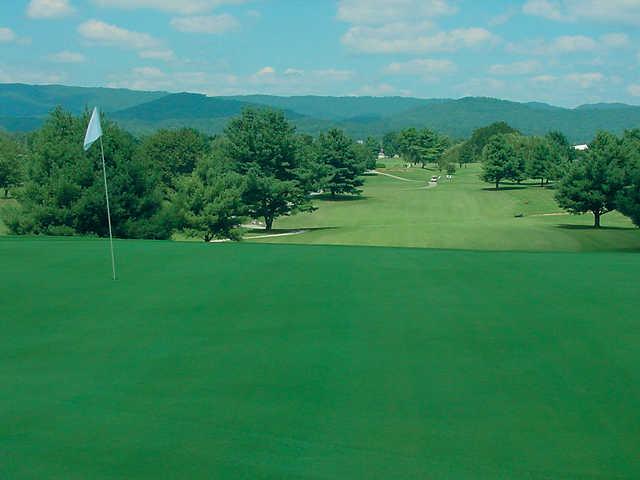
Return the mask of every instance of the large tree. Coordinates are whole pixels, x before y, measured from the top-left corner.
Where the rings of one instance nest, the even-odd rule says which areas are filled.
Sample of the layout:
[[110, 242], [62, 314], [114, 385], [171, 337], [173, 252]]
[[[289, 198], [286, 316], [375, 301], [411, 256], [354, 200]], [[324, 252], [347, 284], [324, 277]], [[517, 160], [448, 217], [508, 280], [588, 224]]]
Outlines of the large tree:
[[399, 139], [400, 150], [405, 158], [405, 159], [414, 164], [420, 164], [424, 168], [427, 164], [434, 163], [439, 163], [439, 161], [449, 145], [448, 139], [429, 129], [418, 130], [414, 128], [409, 128], [400, 132]]
[[331, 193], [334, 197], [339, 194], [353, 194], [358, 195], [362, 192], [357, 188], [364, 184], [360, 176], [364, 173], [365, 167], [358, 159], [354, 150], [352, 140], [345, 135], [343, 131], [336, 129], [332, 129], [325, 134], [321, 134], [318, 139], [319, 147], [319, 160], [327, 169], [326, 179], [323, 188]]
[[499, 190], [500, 183], [506, 179], [513, 179], [515, 175], [515, 169], [516, 155], [513, 146], [506, 135], [494, 135], [483, 150], [482, 171], [481, 177], [484, 181], [495, 183], [496, 190]]
[[150, 172], [159, 173], [164, 184], [172, 189], [176, 188], [182, 176], [189, 175], [194, 169], [199, 159], [206, 155], [209, 151], [208, 139], [202, 134], [193, 128], [182, 128], [175, 130], [160, 130], [144, 139], [138, 150], [138, 154], [145, 163]]
[[242, 199], [247, 207], [248, 214], [254, 218], [264, 218], [267, 231], [271, 229], [276, 218], [293, 214], [297, 212], [314, 210], [308, 195], [311, 182], [303, 181], [301, 174], [302, 165], [297, 150], [297, 142], [294, 129], [285, 118], [283, 113], [266, 109], [246, 109], [240, 116], [232, 120], [225, 130], [224, 138], [221, 143], [224, 155], [231, 163], [234, 170], [247, 177], [247, 185]]
[[633, 221], [635, 225], [640, 227], [640, 128], [634, 130], [626, 131], [623, 137], [622, 144], [624, 152], [627, 157], [627, 163], [625, 171], [625, 185], [620, 191], [616, 200], [616, 205], [618, 210], [629, 217]]
[[240, 227], [242, 216], [246, 214], [246, 207], [243, 202], [243, 196], [245, 189], [245, 179], [239, 174], [230, 170], [222, 159], [215, 155], [210, 155], [200, 160], [192, 174], [181, 181], [176, 202], [182, 214], [182, 227], [187, 235], [200, 238], [207, 243], [215, 238], [222, 239], [241, 240]]
[[10, 189], [17, 186], [21, 183], [23, 175], [22, 160], [25, 154], [21, 146], [8, 135], [0, 132], [0, 189], [4, 189], [4, 196], [7, 197]]
[[528, 178], [540, 180], [540, 186], [543, 187], [545, 180], [551, 176], [552, 155], [553, 155], [552, 151], [546, 139], [542, 138], [535, 138], [531, 144], [531, 149], [527, 164], [527, 170]]
[[601, 216], [616, 209], [618, 197], [625, 184], [625, 173], [628, 162], [628, 158], [620, 141], [615, 135], [603, 132], [598, 134], [590, 146], [588, 153], [578, 161], [572, 163], [561, 180], [556, 195], [556, 200], [561, 207], [574, 214], [590, 212], [594, 214], [594, 227], [598, 229], [601, 225]]
[[[101, 166], [100, 149], [95, 147], [85, 153], [82, 147], [88, 116], [75, 117], [57, 108], [33, 138], [27, 178], [18, 198], [22, 208], [8, 219], [8, 226], [14, 233], [59, 234], [93, 234], [104, 236], [108, 234], [105, 210], [105, 200]], [[173, 226], [172, 218], [162, 201], [162, 194], [157, 178], [149, 173], [145, 165], [136, 159], [135, 151], [136, 145], [132, 136], [110, 122], [103, 120], [104, 140], [104, 151], [109, 181], [113, 229], [116, 236], [128, 238], [169, 238]]]

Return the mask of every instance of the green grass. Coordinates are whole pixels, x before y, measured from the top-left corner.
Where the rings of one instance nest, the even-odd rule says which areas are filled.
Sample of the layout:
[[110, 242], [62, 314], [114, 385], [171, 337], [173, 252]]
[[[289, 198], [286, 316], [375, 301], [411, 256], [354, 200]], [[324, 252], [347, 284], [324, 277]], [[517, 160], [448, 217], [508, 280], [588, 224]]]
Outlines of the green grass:
[[[327, 198], [315, 201], [319, 209], [314, 213], [279, 219], [275, 224], [278, 229], [311, 229], [307, 234], [291, 237], [282, 237], [260, 241], [283, 243], [340, 244], [487, 250], [567, 251], [640, 250], [640, 232], [628, 219], [617, 213], [611, 213], [603, 217], [604, 228], [598, 231], [589, 228], [593, 223], [593, 215], [571, 216], [538, 216], [544, 214], [561, 212], [553, 198], [553, 190], [532, 184], [523, 186], [505, 185], [504, 190], [496, 192], [478, 179], [479, 165], [474, 165], [460, 170], [451, 184], [443, 181], [434, 189], [423, 189], [428, 179], [437, 172], [418, 168], [406, 169], [400, 167], [400, 162], [391, 160], [386, 162], [388, 172], [417, 182], [404, 182], [385, 177], [367, 177], [363, 198], [359, 200], [333, 201]], [[524, 214], [525, 218], [514, 218], [518, 214]]]
[[10, 199], [0, 198], [0, 235], [7, 235], [8, 231], [8, 230], [2, 218], [2, 210], [4, 206], [10, 205], [15, 203], [15, 200]]
[[[640, 256], [628, 253], [520, 253], [445, 251], [361, 247], [299, 246], [117, 241], [116, 246], [121, 279], [112, 283], [106, 242], [97, 240], [17, 238], [0, 238], [3, 278], [0, 290], [0, 478], [15, 479], [391, 479], [640, 479], [638, 456], [640, 361], [637, 286]], [[446, 186], [428, 194], [445, 195]]]

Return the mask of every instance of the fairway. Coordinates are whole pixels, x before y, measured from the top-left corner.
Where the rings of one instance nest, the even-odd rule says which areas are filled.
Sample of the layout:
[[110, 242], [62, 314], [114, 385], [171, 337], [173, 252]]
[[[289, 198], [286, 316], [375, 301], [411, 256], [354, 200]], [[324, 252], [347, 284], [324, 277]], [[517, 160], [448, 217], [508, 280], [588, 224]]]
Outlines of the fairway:
[[[639, 479], [640, 372], [637, 284], [640, 256], [628, 253], [505, 253], [348, 247], [117, 241], [120, 281], [111, 282], [105, 241], [73, 239], [18, 239], [0, 238], [4, 282], [0, 291], [0, 384], [0, 478], [15, 479], [391, 479]], [[447, 186], [423, 193], [445, 196]]]
[[473, 165], [460, 169], [451, 183], [443, 177], [436, 188], [426, 188], [429, 177], [440, 174], [437, 170], [415, 167], [407, 170], [397, 161], [392, 161], [382, 171], [411, 181], [403, 181], [386, 176], [367, 176], [362, 198], [335, 200], [326, 197], [316, 200], [317, 211], [311, 214], [302, 214], [277, 220], [275, 228], [287, 230], [308, 229], [306, 234], [256, 241], [280, 243], [363, 245], [509, 251], [587, 251], [640, 250], [640, 230], [629, 220], [616, 212], [603, 216], [603, 228], [597, 231], [591, 228], [594, 218], [591, 214], [578, 216], [564, 215], [553, 198], [554, 190], [531, 183], [520, 185], [505, 184], [502, 190], [497, 192], [488, 184], [479, 180], [480, 165]]

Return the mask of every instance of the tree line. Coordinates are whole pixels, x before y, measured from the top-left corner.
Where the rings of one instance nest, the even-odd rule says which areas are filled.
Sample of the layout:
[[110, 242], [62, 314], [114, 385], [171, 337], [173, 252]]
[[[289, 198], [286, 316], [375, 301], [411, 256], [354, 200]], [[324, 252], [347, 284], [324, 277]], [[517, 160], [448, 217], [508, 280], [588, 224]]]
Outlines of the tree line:
[[495, 124], [471, 139], [478, 142], [472, 147], [462, 144], [461, 151], [473, 151], [473, 157], [482, 162], [481, 178], [485, 181], [494, 183], [497, 191], [502, 181], [520, 183], [528, 179], [535, 179], [542, 188], [553, 182], [556, 201], [560, 207], [574, 214], [592, 213], [594, 217], [594, 227], [600, 228], [602, 216], [615, 210], [629, 217], [636, 225], [640, 227], [640, 129], [628, 130], [621, 137], [605, 131], [598, 133], [585, 151], [576, 151], [561, 132], [552, 132], [543, 137], [526, 137], [504, 124]]
[[[176, 230], [206, 241], [216, 238], [240, 239], [242, 222], [249, 219], [263, 220], [266, 230], [272, 230], [276, 218], [314, 210], [311, 200], [311, 192], [326, 192], [327, 196], [360, 195], [364, 171], [374, 168], [379, 146], [355, 142], [340, 130], [333, 129], [316, 137], [298, 134], [282, 113], [272, 110], [248, 109], [231, 121], [220, 136], [208, 137], [193, 129], [162, 130], [142, 139], [137, 139], [114, 123], [103, 117], [104, 152], [109, 182], [114, 235], [123, 238], [168, 239]], [[23, 140], [0, 134], [0, 185], [6, 197], [10, 192], [18, 204], [3, 207], [3, 219], [12, 234], [81, 235], [106, 236], [104, 187], [100, 175], [100, 150], [95, 148], [84, 153], [82, 145], [89, 114], [75, 116], [59, 108], [53, 111], [41, 128]]]

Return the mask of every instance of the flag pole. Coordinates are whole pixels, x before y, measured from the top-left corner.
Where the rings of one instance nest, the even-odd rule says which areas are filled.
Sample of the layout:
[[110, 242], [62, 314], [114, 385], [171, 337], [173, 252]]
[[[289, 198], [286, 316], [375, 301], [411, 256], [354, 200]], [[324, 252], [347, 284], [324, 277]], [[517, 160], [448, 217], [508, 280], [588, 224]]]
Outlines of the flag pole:
[[108, 225], [110, 241], [110, 247], [112, 266], [113, 280], [116, 281], [116, 274], [115, 261], [112, 230], [110, 210], [109, 197], [107, 180], [106, 171], [106, 167], [102, 137], [100, 135], [100, 142], [103, 172], [105, 191]]

